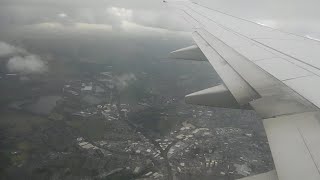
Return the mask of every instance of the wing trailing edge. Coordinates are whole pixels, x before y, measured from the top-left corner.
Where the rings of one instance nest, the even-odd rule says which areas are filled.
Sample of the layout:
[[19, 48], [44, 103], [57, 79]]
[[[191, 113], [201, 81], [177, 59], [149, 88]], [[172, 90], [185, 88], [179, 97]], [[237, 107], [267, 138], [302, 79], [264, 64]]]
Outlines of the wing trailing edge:
[[228, 89], [236, 100], [241, 106], [246, 105], [253, 100], [256, 99], [260, 98], [260, 97], [255, 91], [229, 64], [216, 50], [212, 48], [208, 42], [197, 32], [193, 32], [193, 38], [205, 55], [210, 63], [221, 78]]
[[300, 179], [316, 180], [320, 180], [320, 153], [320, 113], [318, 112], [309, 112], [303, 113], [280, 116], [262, 120], [265, 128], [277, 173], [279, 179], [284, 180], [302, 180]]

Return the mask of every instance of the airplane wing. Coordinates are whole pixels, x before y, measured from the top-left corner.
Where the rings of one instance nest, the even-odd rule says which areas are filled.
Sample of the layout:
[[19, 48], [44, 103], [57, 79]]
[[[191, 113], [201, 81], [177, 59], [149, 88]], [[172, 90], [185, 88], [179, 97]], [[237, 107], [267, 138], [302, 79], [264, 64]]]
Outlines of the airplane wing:
[[[224, 82], [221, 85], [187, 95], [185, 99], [187, 103], [220, 107], [241, 108], [250, 106], [262, 117], [276, 169], [273, 171], [242, 179], [264, 180], [262, 179], [297, 180], [305, 179], [312, 180], [320, 180], [320, 115], [319, 111], [320, 103], [320, 42], [301, 36], [274, 29], [237, 17], [219, 11], [200, 2], [184, 1], [165, 2], [172, 4], [183, 12], [185, 19], [194, 27], [193, 37], [198, 47], [190, 47], [172, 52], [172, 57], [187, 57], [190, 48], [199, 54], [199, 48]], [[191, 59], [202, 60], [205, 58], [198, 58], [194, 55]]]

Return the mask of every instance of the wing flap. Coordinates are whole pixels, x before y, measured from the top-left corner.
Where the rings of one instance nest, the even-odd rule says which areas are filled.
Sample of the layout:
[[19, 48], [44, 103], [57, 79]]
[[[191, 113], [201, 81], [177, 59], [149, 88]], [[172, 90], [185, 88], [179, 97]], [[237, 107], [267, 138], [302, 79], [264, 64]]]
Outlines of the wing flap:
[[[267, 72], [262, 69], [253, 62], [249, 60], [245, 57], [216, 37], [209, 33], [203, 29], [197, 29], [196, 33], [194, 33], [194, 38], [197, 43], [199, 43], [197, 39], [201, 38], [206, 41], [206, 45], [204, 46], [199, 45], [200, 48], [204, 53], [211, 64], [215, 67], [214, 60], [218, 57], [213, 57], [207, 56], [208, 51], [203, 49], [213, 49], [224, 62], [234, 70], [239, 77], [241, 79], [248, 85], [249, 89], [258, 94], [258, 95], [251, 99], [249, 99], [250, 103], [253, 107], [262, 117], [266, 118], [280, 115], [296, 113], [308, 112], [318, 110], [315, 106], [290, 88], [279, 80]], [[220, 76], [220, 74], [217, 69], [216, 70]], [[236, 81], [232, 81], [233, 83]]]
[[205, 55], [210, 63], [219, 75], [228, 89], [240, 105], [246, 105], [251, 101], [255, 99], [259, 98], [259, 96], [245, 80], [226, 62], [198, 33], [193, 33], [193, 37], [196, 42], [201, 50]]
[[304, 113], [292, 115], [282, 116], [274, 118], [266, 119], [263, 121], [276, 168], [277, 170], [278, 178], [282, 180], [299, 180], [307, 178], [309, 180], [319, 180], [320, 178], [320, 129], [320, 114], [317, 112], [311, 112], [309, 113]]
[[290, 79], [283, 82], [297, 92], [302, 95], [311, 102], [317, 106], [320, 107], [320, 98], [319, 94], [320, 90], [320, 77], [315, 75], [311, 76], [307, 76], [293, 79]]

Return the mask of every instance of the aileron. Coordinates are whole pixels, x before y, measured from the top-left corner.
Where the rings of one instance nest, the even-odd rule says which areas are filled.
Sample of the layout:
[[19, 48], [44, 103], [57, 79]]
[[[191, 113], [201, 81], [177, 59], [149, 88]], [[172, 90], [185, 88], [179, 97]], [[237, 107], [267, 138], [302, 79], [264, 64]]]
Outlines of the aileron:
[[309, 113], [304, 113], [267, 119], [263, 121], [277, 171], [280, 180], [302, 180], [300, 179], [316, 180], [320, 179], [319, 167], [320, 163], [320, 127], [319, 123], [320, 119], [320, 114], [317, 112], [311, 112]]

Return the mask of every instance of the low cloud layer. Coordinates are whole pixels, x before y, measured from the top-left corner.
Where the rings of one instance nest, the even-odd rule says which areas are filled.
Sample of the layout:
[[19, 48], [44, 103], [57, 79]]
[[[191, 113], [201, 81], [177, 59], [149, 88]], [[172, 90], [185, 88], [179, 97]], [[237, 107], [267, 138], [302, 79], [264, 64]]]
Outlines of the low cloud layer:
[[[122, 0], [66, 0], [62, 1], [50, 0], [1, 0], [0, 5], [0, 37], [8, 38], [10, 36], [15, 36], [16, 31], [23, 36], [25, 35], [24, 28], [31, 27], [46, 26], [47, 30], [54, 30], [57, 28], [68, 31], [73, 29], [73, 34], [79, 34], [83, 31], [87, 32], [87, 28], [94, 29], [100, 28], [109, 30], [105, 34], [111, 31], [127, 30], [128, 24], [147, 29], [168, 29], [174, 31], [187, 31], [189, 27], [169, 5], [161, 0], [140, 0], [136, 1]], [[281, 1], [273, 0], [266, 1], [246, 0], [237, 1], [227, 0], [192, 0], [204, 5], [239, 17], [258, 22], [265, 25], [279, 28], [283, 30], [302, 35], [320, 38], [319, 34], [320, 30], [319, 21], [320, 14], [318, 10], [319, 0], [310, 0], [306, 3], [300, 0]], [[35, 34], [41, 34], [44, 29], [32, 29]], [[144, 35], [144, 31], [140, 30], [134, 32]], [[85, 25], [83, 29], [78, 25]], [[63, 34], [60, 31], [57, 35]], [[96, 32], [90, 32], [92, 35]]]
[[0, 57], [3, 57], [12, 55], [20, 53], [21, 53], [24, 51], [20, 48], [18, 48], [9, 44], [0, 41]]
[[43, 73], [47, 71], [47, 66], [43, 60], [38, 56], [30, 53], [28, 52], [24, 49], [17, 47], [14, 46], [7, 43], [3, 42], [0, 41], [0, 57], [4, 57], [8, 58], [8, 63], [7, 61], [6, 67], [9, 72], [27, 74], [36, 74]]
[[104, 62], [118, 61], [125, 62], [142, 61], [164, 56], [169, 52], [175, 49], [186, 46], [192, 43], [191, 33], [187, 32], [189, 26], [171, 9], [161, 0], [157, 1], [141, 0], [133, 2], [125, 0], [95, 0], [91, 1], [79, 0], [67, 0], [63, 1], [45, 0], [5, 0], [0, 2], [0, 41], [13, 42], [33, 51], [45, 56], [49, 56], [56, 60], [77, 60], [95, 62]]
[[9, 59], [8, 63], [7, 64], [7, 69], [11, 72], [16, 72], [26, 74], [38, 74], [43, 73], [47, 71], [47, 67], [45, 63], [41, 60], [41, 58], [35, 55], [28, 55], [23, 57], [21, 56], [15, 56]]
[[128, 87], [131, 82], [132, 84], [132, 82], [137, 80], [136, 76], [134, 74], [130, 73], [129, 74], [125, 74], [118, 76], [115, 77], [114, 80], [115, 85], [118, 90], [123, 90]]

